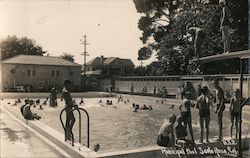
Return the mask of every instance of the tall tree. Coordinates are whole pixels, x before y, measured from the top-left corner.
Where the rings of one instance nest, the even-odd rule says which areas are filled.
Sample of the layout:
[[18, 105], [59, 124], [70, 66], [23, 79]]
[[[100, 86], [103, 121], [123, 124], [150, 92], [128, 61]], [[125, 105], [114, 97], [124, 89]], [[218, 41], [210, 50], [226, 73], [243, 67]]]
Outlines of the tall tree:
[[27, 37], [18, 38], [15, 36], [9, 36], [5, 39], [1, 40], [0, 45], [1, 60], [3, 60], [20, 54], [29, 55], [37, 55], [42, 56], [42, 55], [47, 52], [43, 50], [42, 47], [36, 44], [35, 40], [27, 38]]
[[[188, 35], [186, 30], [188, 26], [195, 26], [204, 29], [207, 34], [207, 37], [203, 43], [202, 46], [201, 56], [205, 56], [217, 54], [223, 52], [223, 47], [221, 33], [219, 30], [221, 9], [218, 4], [218, 1], [214, 0], [203, 0], [205, 1], [189, 0], [134, 0], [135, 6], [138, 12], [144, 14], [138, 22], [138, 28], [143, 31], [141, 39], [142, 42], [152, 49], [156, 50], [161, 71], [157, 71], [164, 73], [161, 75], [192, 74], [199, 66], [188, 61], [194, 57], [194, 48], [193, 43]], [[237, 1], [231, 0], [227, 0], [228, 7], [232, 12], [233, 21], [231, 26], [231, 34], [232, 50], [235, 51], [244, 49], [248, 49], [247, 45], [248, 41], [247, 7], [247, 1], [241, 0]], [[220, 62], [220, 68], [215, 69], [213, 68], [215, 63], [212, 63], [200, 66], [200, 69], [205, 73], [234, 73], [238, 71], [234, 68], [239, 64], [239, 60], [232, 60]]]
[[149, 41], [151, 36], [157, 42], [159, 42], [162, 37], [168, 32], [171, 21], [174, 19], [175, 15], [179, 13], [183, 10], [187, 8], [190, 8], [195, 5], [194, 0], [133, 0], [136, 8], [138, 12], [144, 14], [140, 19], [138, 23], [138, 28], [143, 31], [141, 39], [144, 44]]
[[68, 54], [70, 53], [63, 53], [60, 57], [63, 59], [73, 62], [74, 62], [74, 55]]

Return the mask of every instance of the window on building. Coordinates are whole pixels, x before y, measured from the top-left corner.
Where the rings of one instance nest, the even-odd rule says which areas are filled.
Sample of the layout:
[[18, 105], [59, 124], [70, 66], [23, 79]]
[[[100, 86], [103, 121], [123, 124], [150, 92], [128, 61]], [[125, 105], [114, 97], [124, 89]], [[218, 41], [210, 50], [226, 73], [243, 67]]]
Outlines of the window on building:
[[60, 71], [56, 71], [56, 77], [60, 77]]
[[32, 70], [32, 75], [34, 78], [37, 74], [36, 70]]
[[31, 75], [31, 70], [29, 68], [27, 71], [27, 76], [30, 77]]
[[51, 72], [51, 77], [55, 77], [55, 71], [53, 69]]
[[27, 69], [26, 75], [28, 76], [26, 77], [32, 77], [30, 76], [35, 77], [37, 76], [37, 74], [36, 70]]

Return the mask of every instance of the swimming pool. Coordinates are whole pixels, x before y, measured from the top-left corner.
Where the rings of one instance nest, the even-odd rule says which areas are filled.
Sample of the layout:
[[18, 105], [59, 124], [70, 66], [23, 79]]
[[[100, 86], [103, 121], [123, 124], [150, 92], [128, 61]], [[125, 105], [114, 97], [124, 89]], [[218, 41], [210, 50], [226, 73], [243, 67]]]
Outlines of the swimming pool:
[[[166, 104], [156, 103], [155, 99], [151, 99], [150, 97], [138, 97], [128, 96], [130, 102], [125, 104], [124, 102], [117, 103], [117, 98], [84, 98], [84, 105], [79, 105], [88, 111], [90, 118], [90, 146], [93, 147], [96, 143], [100, 144], [100, 152], [115, 151], [155, 145], [159, 129], [164, 119], [168, 117], [172, 113], [178, 115], [179, 111], [177, 104], [173, 109], [170, 104]], [[42, 116], [41, 121], [51, 127], [64, 134], [64, 132], [60, 122], [59, 115], [64, 106], [64, 101], [58, 100], [58, 108], [52, 108], [47, 106], [49, 105], [44, 106], [44, 110], [39, 110], [38, 107], [31, 109], [36, 113]], [[193, 127], [195, 139], [198, 140], [200, 135], [200, 130], [198, 120], [198, 109], [192, 108]], [[216, 115], [211, 111], [210, 138], [213, 139], [217, 134]], [[228, 136], [229, 131], [230, 119], [228, 113], [228, 106], [227, 109], [224, 113], [223, 122], [224, 127], [223, 132], [224, 136]], [[153, 111], [142, 110], [137, 113], [133, 112], [132, 103], [136, 103], [140, 105], [144, 104], [153, 106]], [[82, 143], [86, 143], [86, 122], [82, 120]], [[76, 121], [74, 128], [75, 140], [78, 141], [78, 122]], [[250, 125], [246, 118], [243, 122], [243, 135], [247, 128]], [[106, 107], [105, 104], [106, 99], [112, 100], [114, 106], [110, 106]], [[249, 116], [250, 111], [248, 106], [243, 113], [243, 118]], [[74, 98], [78, 104], [82, 98]], [[99, 100], [103, 100], [104, 104], [100, 105]], [[75, 113], [76, 119], [78, 114]], [[83, 118], [86, 119], [83, 113]], [[41, 99], [42, 102], [45, 99]]]

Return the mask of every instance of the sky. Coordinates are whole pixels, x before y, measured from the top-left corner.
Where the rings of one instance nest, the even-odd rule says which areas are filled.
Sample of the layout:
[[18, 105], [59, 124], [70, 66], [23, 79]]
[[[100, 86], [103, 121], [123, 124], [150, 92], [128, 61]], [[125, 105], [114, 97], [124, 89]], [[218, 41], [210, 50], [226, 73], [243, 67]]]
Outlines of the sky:
[[[74, 55], [75, 63], [84, 64], [84, 57], [80, 54], [85, 50], [80, 40], [87, 34], [87, 43], [88, 41], [87, 50], [89, 56], [87, 56], [87, 61], [88, 61], [98, 56], [111, 57], [129, 58], [137, 65], [141, 64], [137, 59], [138, 55], [138, 51], [143, 45], [139, 38], [142, 32], [138, 28], [138, 21], [142, 14], [137, 13], [133, 0], [0, 0], [0, 18], [1, 38], [5, 38], [9, 36], [15, 35], [19, 38], [25, 36], [35, 40], [38, 45], [42, 46], [44, 50], [48, 52], [50, 56], [59, 56], [64, 52]], [[144, 65], [148, 64], [155, 59], [151, 59], [148, 61], [144, 61]]]

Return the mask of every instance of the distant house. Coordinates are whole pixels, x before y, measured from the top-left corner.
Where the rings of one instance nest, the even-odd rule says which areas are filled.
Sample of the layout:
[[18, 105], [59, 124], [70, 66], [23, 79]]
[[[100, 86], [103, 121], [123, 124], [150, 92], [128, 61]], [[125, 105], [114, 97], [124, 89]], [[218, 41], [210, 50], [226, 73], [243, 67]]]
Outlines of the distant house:
[[122, 76], [131, 75], [135, 66], [131, 60], [129, 59], [123, 59], [116, 57], [112, 57], [106, 58], [102, 56], [101, 57], [97, 57], [90, 61], [86, 64], [86, 74], [93, 75], [98, 75], [117, 76]]
[[14, 57], [6, 59], [7, 60], [0, 61], [0, 66], [1, 74], [0, 81], [1, 91], [7, 90], [11, 91], [15, 91], [18, 89], [25, 87], [32, 91], [47, 91], [52, 87], [50, 86], [55, 86], [59, 89], [61, 89], [63, 85], [64, 80], [67, 79], [71, 80], [74, 85], [75, 90], [80, 89], [79, 87], [81, 84], [81, 66], [77, 64], [63, 59], [58, 57], [45, 56], [23, 55], [19, 55]]
[[[109, 89], [114, 86], [114, 79], [115, 77], [132, 75], [135, 66], [131, 60], [129, 59], [123, 59], [116, 57], [111, 57], [107, 58], [102, 56], [101, 57], [97, 57], [86, 63], [86, 76], [84, 76], [84, 72], [82, 72], [82, 79], [83, 83], [82, 87], [86, 87], [86, 89], [91, 90], [96, 90], [105, 91]], [[84, 66], [83, 69], [84, 71]]]

